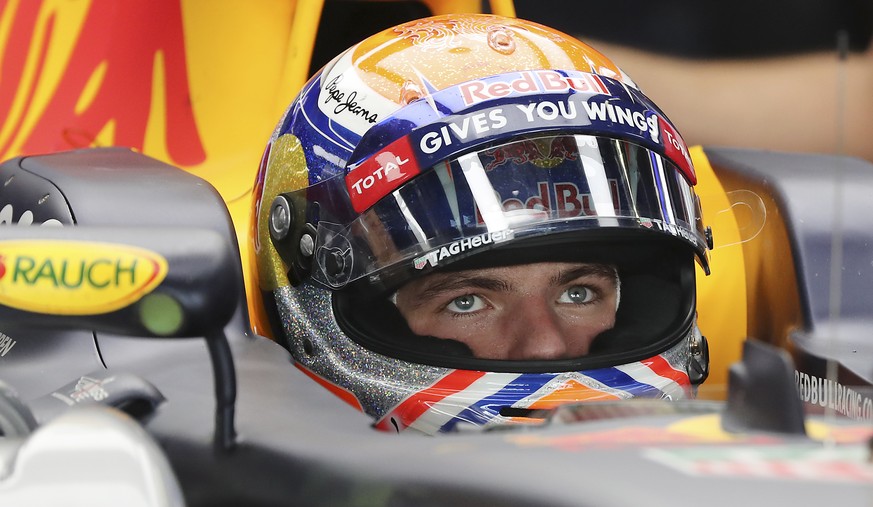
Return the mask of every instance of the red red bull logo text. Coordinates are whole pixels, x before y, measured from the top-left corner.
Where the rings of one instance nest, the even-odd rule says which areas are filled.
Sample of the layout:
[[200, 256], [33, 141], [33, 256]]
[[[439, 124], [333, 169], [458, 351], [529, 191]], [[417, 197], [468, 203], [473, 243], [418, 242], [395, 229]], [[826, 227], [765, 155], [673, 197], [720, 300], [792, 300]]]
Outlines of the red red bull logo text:
[[522, 71], [518, 77], [508, 81], [482, 80], [472, 81], [459, 86], [462, 98], [466, 107], [488, 100], [505, 97], [512, 95], [521, 95], [537, 93], [563, 93], [571, 91], [593, 94], [609, 94], [608, 90], [597, 75], [584, 73], [568, 76], [555, 71], [548, 70]]
[[[502, 200], [503, 211], [507, 212], [518, 210], [532, 210], [550, 212], [560, 218], [573, 218], [581, 216], [593, 216], [598, 215], [591, 205], [591, 194], [582, 193], [577, 185], [572, 182], [538, 182], [538, 194], [524, 200], [514, 197]], [[615, 180], [610, 179], [608, 182], [614, 209], [619, 211], [618, 185]], [[477, 223], [484, 224], [481, 214], [477, 208]]]

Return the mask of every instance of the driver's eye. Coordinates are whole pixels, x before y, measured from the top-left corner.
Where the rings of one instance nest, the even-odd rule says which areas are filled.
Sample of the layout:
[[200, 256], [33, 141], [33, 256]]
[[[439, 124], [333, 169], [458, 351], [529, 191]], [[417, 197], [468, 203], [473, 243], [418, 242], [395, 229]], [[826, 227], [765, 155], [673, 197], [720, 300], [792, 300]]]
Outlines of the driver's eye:
[[581, 285], [573, 286], [562, 293], [558, 300], [559, 303], [582, 304], [589, 303], [594, 299], [596, 295], [595, 291], [588, 287]]
[[480, 297], [473, 294], [466, 294], [453, 299], [446, 307], [447, 310], [456, 313], [468, 313], [480, 310], [485, 307], [484, 301]]

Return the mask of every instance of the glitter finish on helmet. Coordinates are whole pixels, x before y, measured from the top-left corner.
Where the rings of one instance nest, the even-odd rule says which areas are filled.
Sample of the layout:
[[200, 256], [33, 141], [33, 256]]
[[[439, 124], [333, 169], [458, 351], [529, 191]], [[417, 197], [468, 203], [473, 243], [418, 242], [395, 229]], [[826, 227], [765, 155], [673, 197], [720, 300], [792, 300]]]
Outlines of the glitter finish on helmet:
[[274, 291], [286, 339], [292, 354], [301, 365], [332, 383], [342, 387], [354, 394], [367, 414], [376, 417], [381, 416], [408, 395], [432, 384], [451, 370], [444, 368], [422, 365], [412, 366], [407, 362], [378, 354], [362, 347], [350, 339], [339, 329], [332, 311], [330, 291], [305, 282], [296, 288], [284, 287]]

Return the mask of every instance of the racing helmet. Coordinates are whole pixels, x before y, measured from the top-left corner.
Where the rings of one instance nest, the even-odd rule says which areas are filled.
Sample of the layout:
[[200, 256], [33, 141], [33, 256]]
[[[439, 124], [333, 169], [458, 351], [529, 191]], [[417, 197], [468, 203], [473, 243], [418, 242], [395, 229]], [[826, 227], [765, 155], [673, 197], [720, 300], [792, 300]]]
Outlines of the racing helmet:
[[[373, 35], [336, 57], [310, 79], [278, 123], [263, 157], [256, 185], [252, 235], [260, 288], [276, 340], [289, 349], [298, 368], [373, 419], [375, 427], [390, 431], [416, 430], [429, 434], [530, 422], [529, 414], [565, 403], [642, 397], [674, 399], [690, 396], [709, 371], [706, 342], [696, 326], [695, 260], [708, 272], [709, 231], [703, 225], [694, 186], [696, 178], [684, 141], [667, 118], [614, 63], [591, 47], [563, 33], [527, 20], [467, 14], [431, 17], [402, 24]], [[613, 324], [599, 333], [585, 352], [574, 357], [497, 358], [473, 354], [467, 343], [413, 331], [395, 301], [399, 290], [430, 275], [550, 262], [606, 266], [615, 274], [616, 306]]]

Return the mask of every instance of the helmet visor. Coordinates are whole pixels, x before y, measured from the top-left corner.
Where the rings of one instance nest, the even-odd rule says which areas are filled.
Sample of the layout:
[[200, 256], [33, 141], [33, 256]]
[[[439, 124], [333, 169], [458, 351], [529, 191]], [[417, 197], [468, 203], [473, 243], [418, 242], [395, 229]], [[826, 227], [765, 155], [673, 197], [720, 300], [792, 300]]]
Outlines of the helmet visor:
[[617, 139], [587, 135], [553, 135], [521, 138], [501, 145], [491, 146], [433, 166], [377, 202], [350, 224], [319, 223], [313, 278], [331, 287], [340, 287], [367, 276], [370, 282], [392, 287], [392, 278], [409, 278], [409, 273], [441, 267], [508, 242], [552, 234], [607, 228], [646, 229], [675, 237], [692, 247], [704, 265], [706, 261], [706, 247], [698, 201], [688, 181], [668, 159], [640, 145]]

